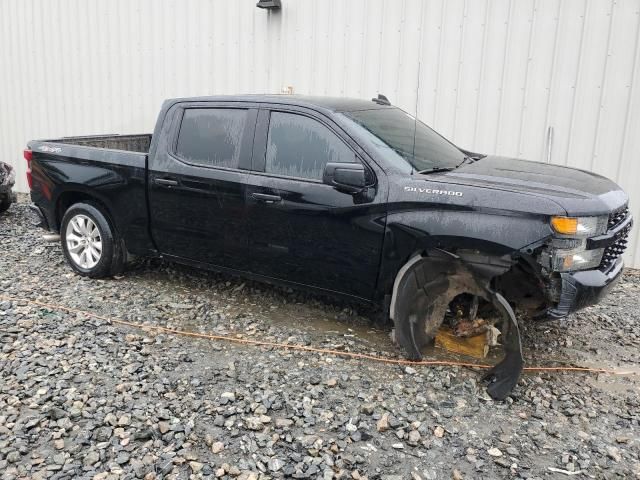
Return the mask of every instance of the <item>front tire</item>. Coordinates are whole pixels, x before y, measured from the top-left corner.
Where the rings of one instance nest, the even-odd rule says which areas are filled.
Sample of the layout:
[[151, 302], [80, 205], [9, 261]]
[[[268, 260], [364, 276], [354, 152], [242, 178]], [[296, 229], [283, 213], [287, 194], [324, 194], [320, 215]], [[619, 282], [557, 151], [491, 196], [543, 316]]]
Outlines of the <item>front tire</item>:
[[108, 220], [101, 207], [92, 203], [78, 203], [73, 205], [65, 212], [62, 222], [60, 231], [61, 243], [66, 260], [74, 271], [80, 275], [92, 278], [103, 278], [121, 272], [123, 265], [119, 236]]

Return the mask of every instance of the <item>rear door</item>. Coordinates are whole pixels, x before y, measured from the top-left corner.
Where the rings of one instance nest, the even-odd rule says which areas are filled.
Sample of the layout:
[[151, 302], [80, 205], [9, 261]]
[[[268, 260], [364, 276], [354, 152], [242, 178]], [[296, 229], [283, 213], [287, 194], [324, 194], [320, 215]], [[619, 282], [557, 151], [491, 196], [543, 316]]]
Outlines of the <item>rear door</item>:
[[149, 169], [149, 203], [153, 238], [162, 254], [239, 270], [246, 269], [247, 232], [244, 214], [245, 204], [245, 183], [251, 163], [252, 147], [257, 111], [255, 107], [240, 103], [180, 103], [169, 111], [166, 122], [171, 124], [162, 130], [166, 140], [152, 157]]
[[374, 291], [380, 259], [384, 228], [384, 193], [380, 187], [373, 169], [368, 168], [368, 187], [358, 194], [346, 193], [322, 182], [323, 169], [327, 162], [364, 162], [362, 153], [331, 120], [302, 108], [283, 108], [260, 110], [254, 145], [253, 172], [248, 176], [246, 192], [250, 269], [255, 273], [283, 280], [369, 299]]

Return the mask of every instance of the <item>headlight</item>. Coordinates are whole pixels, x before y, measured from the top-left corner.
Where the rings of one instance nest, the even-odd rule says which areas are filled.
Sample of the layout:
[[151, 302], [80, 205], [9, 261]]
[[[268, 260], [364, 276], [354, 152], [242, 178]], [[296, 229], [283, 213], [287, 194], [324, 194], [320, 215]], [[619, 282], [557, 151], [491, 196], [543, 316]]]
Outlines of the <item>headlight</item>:
[[554, 250], [551, 259], [552, 268], [554, 271], [561, 272], [581, 270], [597, 268], [600, 265], [604, 251], [604, 248], [589, 250], [585, 250], [582, 248], [574, 249], [562, 249]]
[[562, 235], [580, 238], [590, 237], [606, 233], [608, 218], [607, 216], [593, 217], [573, 217], [553, 216], [551, 219], [551, 226], [556, 232]]

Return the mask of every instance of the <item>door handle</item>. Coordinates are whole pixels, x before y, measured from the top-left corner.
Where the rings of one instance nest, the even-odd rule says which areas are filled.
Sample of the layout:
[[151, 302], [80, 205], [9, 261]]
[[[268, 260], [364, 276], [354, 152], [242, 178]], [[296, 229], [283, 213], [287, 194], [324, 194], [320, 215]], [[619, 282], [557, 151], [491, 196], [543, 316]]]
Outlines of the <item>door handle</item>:
[[252, 193], [251, 195], [253, 199], [257, 200], [258, 201], [271, 204], [279, 202], [283, 199], [280, 196], [260, 193]]
[[156, 178], [153, 180], [155, 184], [162, 186], [178, 186], [178, 182], [177, 180], [162, 178]]

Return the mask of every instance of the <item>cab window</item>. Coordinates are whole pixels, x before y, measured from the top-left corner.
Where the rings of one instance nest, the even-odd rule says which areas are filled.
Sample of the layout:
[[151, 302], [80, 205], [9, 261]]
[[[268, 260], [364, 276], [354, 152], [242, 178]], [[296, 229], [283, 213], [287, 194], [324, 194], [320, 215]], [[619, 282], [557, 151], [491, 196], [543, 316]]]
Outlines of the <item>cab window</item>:
[[238, 168], [240, 153], [240, 146], [245, 126], [247, 113], [247, 109], [199, 108], [185, 109], [177, 140], [176, 155], [188, 163], [211, 167]]
[[347, 163], [356, 161], [355, 154], [340, 138], [325, 126], [316, 120], [302, 115], [282, 112], [271, 112], [269, 126], [267, 142], [265, 172], [282, 176], [293, 177], [315, 180], [322, 180], [325, 165], [330, 162]]

